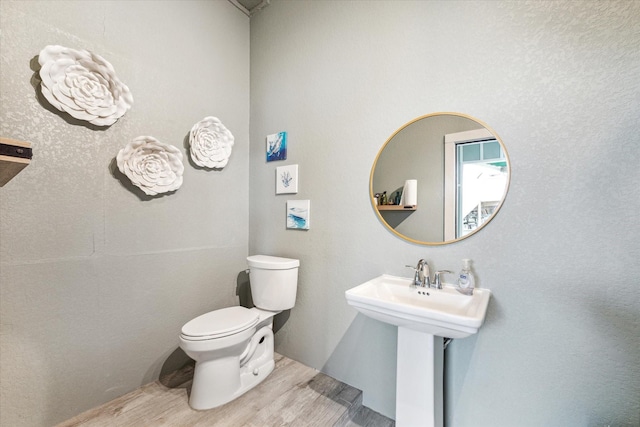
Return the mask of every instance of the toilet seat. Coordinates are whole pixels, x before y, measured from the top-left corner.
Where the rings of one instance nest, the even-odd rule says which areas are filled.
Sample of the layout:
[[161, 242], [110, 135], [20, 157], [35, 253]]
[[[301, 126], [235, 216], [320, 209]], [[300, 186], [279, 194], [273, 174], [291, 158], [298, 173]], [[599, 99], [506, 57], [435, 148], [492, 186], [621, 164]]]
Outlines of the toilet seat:
[[259, 320], [259, 313], [244, 307], [238, 306], [233, 306], [213, 311], [199, 316], [185, 324], [182, 328], [182, 337], [187, 340], [192, 340], [196, 341], [203, 340], [209, 340], [233, 335], [248, 329], [256, 325]]

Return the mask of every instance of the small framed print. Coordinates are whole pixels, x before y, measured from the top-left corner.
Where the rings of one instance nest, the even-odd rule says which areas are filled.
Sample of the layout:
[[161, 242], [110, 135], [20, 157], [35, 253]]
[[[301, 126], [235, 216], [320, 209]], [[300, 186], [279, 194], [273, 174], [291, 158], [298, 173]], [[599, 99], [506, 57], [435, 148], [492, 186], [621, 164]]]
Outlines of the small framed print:
[[298, 194], [298, 164], [295, 165], [282, 166], [276, 168], [276, 194]]
[[286, 223], [287, 229], [294, 229], [309, 230], [310, 226], [309, 218], [310, 210], [310, 200], [287, 200], [287, 221]]
[[279, 133], [268, 135], [266, 139], [266, 158], [267, 162], [282, 160], [287, 160], [287, 132], [279, 132]]

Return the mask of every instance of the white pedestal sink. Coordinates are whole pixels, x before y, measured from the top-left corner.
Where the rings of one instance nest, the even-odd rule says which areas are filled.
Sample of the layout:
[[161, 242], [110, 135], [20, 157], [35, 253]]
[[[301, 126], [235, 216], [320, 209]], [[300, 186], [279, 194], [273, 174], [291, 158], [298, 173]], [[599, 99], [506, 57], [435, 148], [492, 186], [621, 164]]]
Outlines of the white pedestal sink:
[[479, 288], [475, 289], [473, 296], [461, 295], [450, 285], [444, 285], [442, 290], [412, 287], [413, 279], [383, 275], [348, 290], [345, 294], [348, 303], [362, 313], [377, 320], [398, 326], [396, 402], [396, 426], [401, 427], [423, 426], [428, 427], [443, 427], [443, 362], [444, 358], [443, 337], [456, 338], [463, 338], [476, 333], [484, 321], [490, 296], [490, 290]]

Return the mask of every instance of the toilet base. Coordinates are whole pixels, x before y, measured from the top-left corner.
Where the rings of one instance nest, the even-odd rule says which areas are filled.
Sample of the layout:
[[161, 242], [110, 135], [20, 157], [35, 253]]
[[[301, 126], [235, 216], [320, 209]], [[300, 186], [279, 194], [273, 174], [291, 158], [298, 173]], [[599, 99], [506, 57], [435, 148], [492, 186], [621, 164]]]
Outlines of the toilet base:
[[249, 344], [240, 356], [228, 356], [210, 360], [202, 360], [196, 361], [193, 383], [189, 400], [189, 405], [195, 410], [205, 410], [217, 407], [236, 399], [263, 381], [273, 370], [275, 366], [274, 357], [274, 336], [270, 325], [263, 327], [253, 335]]

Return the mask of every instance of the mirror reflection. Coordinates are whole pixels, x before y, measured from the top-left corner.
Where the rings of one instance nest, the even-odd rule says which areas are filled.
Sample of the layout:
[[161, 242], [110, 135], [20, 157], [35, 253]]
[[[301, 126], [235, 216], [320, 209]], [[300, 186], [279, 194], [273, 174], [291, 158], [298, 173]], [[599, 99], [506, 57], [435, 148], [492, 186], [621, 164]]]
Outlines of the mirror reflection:
[[504, 201], [509, 185], [510, 167], [506, 150], [498, 135], [483, 123], [469, 116], [458, 113], [436, 113], [419, 117], [398, 129], [383, 145], [373, 165], [370, 178], [370, 194], [375, 211], [383, 224], [400, 237], [415, 243], [433, 245], [454, 242], [469, 236], [483, 228], [495, 215]]

